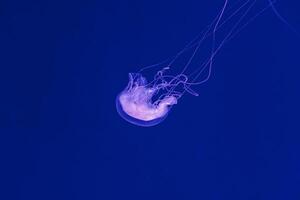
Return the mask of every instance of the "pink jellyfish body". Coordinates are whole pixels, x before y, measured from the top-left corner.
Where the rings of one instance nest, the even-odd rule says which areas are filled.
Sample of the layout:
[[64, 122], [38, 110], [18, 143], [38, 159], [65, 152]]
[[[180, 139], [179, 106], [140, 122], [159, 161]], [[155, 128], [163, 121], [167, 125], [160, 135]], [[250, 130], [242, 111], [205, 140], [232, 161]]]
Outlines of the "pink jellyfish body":
[[[206, 82], [210, 77], [212, 68], [213, 60], [224, 44], [230, 40], [248, 24], [270, 7], [281, 21], [291, 27], [278, 12], [275, 8], [272, 0], [267, 0], [267, 5], [254, 15], [250, 17], [243, 23], [241, 23], [246, 17], [248, 13], [254, 6], [256, 1], [247, 0], [240, 5], [232, 5], [228, 8], [228, 0], [225, 0], [221, 9], [210, 25], [179, 52], [175, 56], [160, 63], [144, 67], [136, 73], [129, 73], [129, 82], [127, 86], [116, 98], [116, 108], [119, 115], [128, 122], [138, 126], [142, 126], [147, 127], [156, 125], [162, 122], [167, 116], [173, 106], [178, 103], [179, 99], [186, 93], [199, 96], [191, 87], [196, 85], [200, 85]], [[187, 72], [190, 65], [202, 44], [207, 40], [211, 41], [208, 55], [200, 65], [189, 73]], [[185, 63], [183, 67], [177, 75], [171, 75], [167, 73], [177, 59], [188, 51], [192, 52]], [[142, 73], [146, 70], [156, 68], [161, 67], [151, 81], [147, 81], [145, 77]], [[227, 24], [231, 24], [229, 29], [221, 39], [217, 41], [216, 35], [218, 31], [222, 29]], [[227, 22], [235, 20], [233, 24]], [[224, 17], [225, 13], [227, 17]]]
[[116, 105], [118, 113], [127, 121], [136, 125], [143, 126], [151, 126], [155, 125], [159, 123], [165, 119], [172, 105], [177, 104], [177, 96], [173, 94], [170, 94], [158, 99], [153, 102], [153, 97], [163, 86], [164, 84], [148, 85], [146, 80], [141, 74], [137, 73], [129, 73], [129, 83], [125, 90], [119, 94], [116, 100]]

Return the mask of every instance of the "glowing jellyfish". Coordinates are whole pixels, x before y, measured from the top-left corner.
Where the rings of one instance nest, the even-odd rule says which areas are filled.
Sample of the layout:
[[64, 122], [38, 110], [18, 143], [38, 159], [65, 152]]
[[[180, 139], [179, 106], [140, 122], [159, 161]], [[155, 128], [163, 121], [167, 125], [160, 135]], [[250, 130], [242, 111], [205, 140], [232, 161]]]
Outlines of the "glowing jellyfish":
[[[127, 86], [116, 98], [116, 108], [120, 116], [127, 121], [138, 126], [153, 126], [158, 124], [165, 119], [173, 106], [178, 103], [179, 99], [186, 93], [199, 96], [191, 87], [196, 85], [200, 85], [206, 82], [210, 77], [212, 69], [213, 60], [224, 44], [230, 40], [248, 24], [270, 7], [280, 20], [291, 27], [279, 13], [275, 8], [272, 1], [268, 0], [266, 6], [259, 10], [255, 15], [250, 17], [247, 15], [256, 3], [256, 0], [252, 1], [248, 0], [237, 6], [233, 5], [228, 8], [228, 0], [225, 0], [223, 5], [220, 11], [210, 25], [179, 52], [175, 56], [160, 63], [153, 65], [144, 67], [136, 73], [129, 73], [129, 82]], [[208, 55], [201, 65], [191, 72], [187, 73], [189, 67], [194, 58], [201, 46], [206, 40], [210, 40], [210, 46]], [[175, 61], [187, 51], [192, 51], [184, 65], [177, 75], [172, 75], [167, 73]], [[217, 32], [232, 20], [236, 20], [219, 42], [217, 42], [216, 37]], [[141, 72], [151, 69], [160, 67], [160, 69], [154, 76], [153, 80], [148, 82]]]

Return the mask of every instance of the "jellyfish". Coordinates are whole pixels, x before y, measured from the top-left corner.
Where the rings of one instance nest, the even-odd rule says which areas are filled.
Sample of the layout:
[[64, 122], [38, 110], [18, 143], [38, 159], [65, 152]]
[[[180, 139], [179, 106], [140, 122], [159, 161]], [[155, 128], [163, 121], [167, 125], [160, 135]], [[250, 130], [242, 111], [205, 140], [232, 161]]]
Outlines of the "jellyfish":
[[[213, 64], [216, 56], [225, 44], [233, 38], [252, 21], [269, 8], [273, 11], [280, 20], [291, 27], [285, 19], [278, 12], [274, 5], [275, 0], [267, 0], [267, 4], [252, 16], [248, 16], [249, 12], [254, 7], [256, 0], [248, 0], [241, 3], [234, 4], [229, 6], [228, 0], [224, 0], [224, 3], [215, 17], [209, 25], [181, 50], [173, 56], [161, 62], [149, 66], [143, 67], [138, 71], [134, 73], [129, 73], [129, 81], [126, 87], [116, 96], [116, 108], [117, 112], [123, 119], [132, 124], [139, 126], [148, 127], [157, 125], [166, 119], [171, 110], [186, 93], [195, 96], [200, 96], [194, 89], [195, 86], [204, 84], [211, 78]], [[193, 71], [189, 69], [203, 43], [209, 41], [208, 55]], [[178, 73], [174, 75], [169, 72], [175, 62], [187, 52], [190, 53]], [[152, 79], [148, 81], [145, 75], [147, 70], [152, 70], [159, 69], [154, 74]], [[218, 34], [228, 23], [230, 27], [220, 40]]]

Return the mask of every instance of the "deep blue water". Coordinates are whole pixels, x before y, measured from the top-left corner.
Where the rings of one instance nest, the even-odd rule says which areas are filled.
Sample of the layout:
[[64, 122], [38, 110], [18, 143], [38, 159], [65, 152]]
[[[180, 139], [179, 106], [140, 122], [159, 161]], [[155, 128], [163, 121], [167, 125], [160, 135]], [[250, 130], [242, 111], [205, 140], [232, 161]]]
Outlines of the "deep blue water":
[[[126, 199], [152, 199], [259, 200], [300, 200], [300, 91], [300, 56], [299, 52], [300, 36], [279, 20], [271, 9], [267, 9], [224, 46], [214, 61], [213, 73], [208, 83], [192, 88], [199, 92], [199, 98], [186, 94], [171, 111], [166, 119], [157, 126], [145, 128], [126, 123], [116, 112], [115, 98], [126, 86], [128, 73], [138, 71], [141, 67], [158, 62], [175, 54], [213, 19], [223, 4], [223, 0], [191, 1], [167, 0], [137, 1], [63, 1], [0, 1], [1, 96], [0, 113], [1, 140], [0, 150], [1, 154], [0, 199], [40, 199], [99, 199], [103, 200]], [[282, 16], [300, 33], [300, 2], [278, 0], [275, 5]], [[244, 23], [261, 10], [268, 2], [260, 0], [246, 18]]]

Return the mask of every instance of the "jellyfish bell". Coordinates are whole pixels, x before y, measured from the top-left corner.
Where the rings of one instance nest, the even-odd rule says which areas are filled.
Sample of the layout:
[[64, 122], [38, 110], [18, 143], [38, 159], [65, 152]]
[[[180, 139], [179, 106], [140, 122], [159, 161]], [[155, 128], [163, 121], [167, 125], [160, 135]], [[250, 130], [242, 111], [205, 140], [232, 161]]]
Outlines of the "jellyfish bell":
[[159, 82], [158, 80], [153, 81], [148, 84], [146, 78], [139, 73], [129, 73], [129, 82], [126, 88], [117, 96], [116, 101], [116, 107], [119, 114], [122, 118], [131, 123], [139, 126], [143, 126], [147, 127], [156, 125], [162, 122], [167, 116], [173, 105], [177, 103], [177, 100], [179, 96], [176, 92], [171, 92], [167, 89], [168, 85], [163, 82]]

